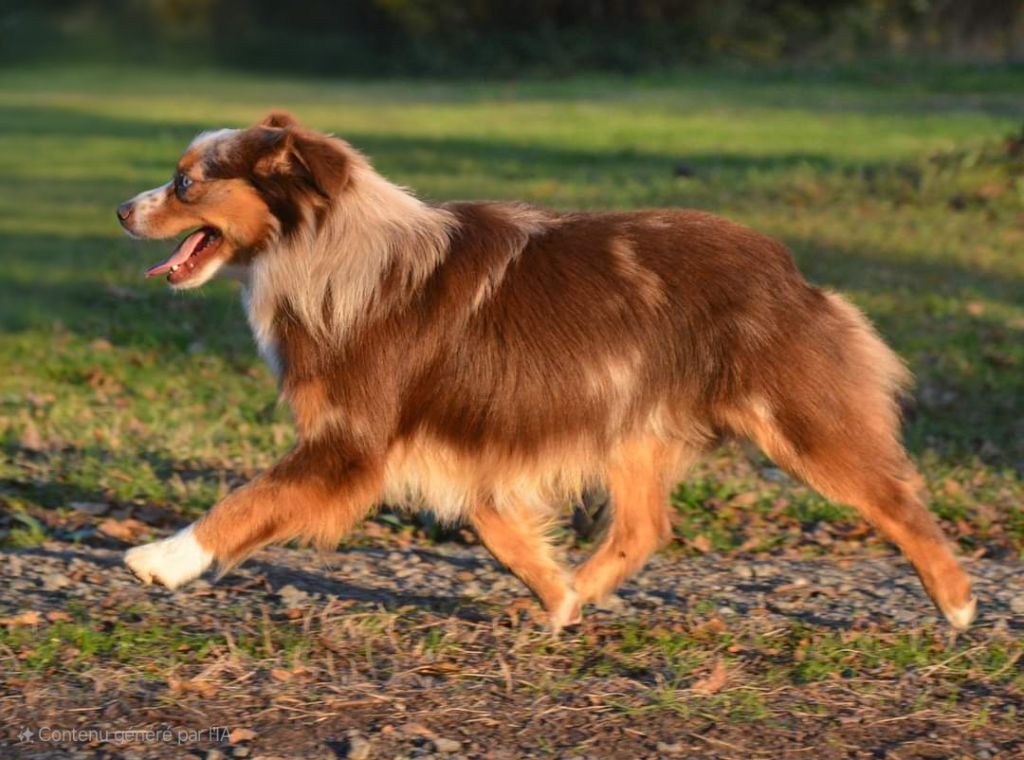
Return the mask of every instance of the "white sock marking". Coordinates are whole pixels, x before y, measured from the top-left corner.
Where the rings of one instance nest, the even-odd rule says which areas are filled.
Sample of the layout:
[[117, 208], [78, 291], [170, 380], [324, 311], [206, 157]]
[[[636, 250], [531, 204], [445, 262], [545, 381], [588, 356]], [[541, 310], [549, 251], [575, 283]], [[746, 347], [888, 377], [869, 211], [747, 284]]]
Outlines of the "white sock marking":
[[195, 525], [190, 525], [174, 535], [166, 539], [130, 549], [125, 556], [125, 562], [135, 575], [146, 584], [157, 582], [169, 588], [174, 589], [200, 576], [213, 562], [213, 554], [202, 547], [193, 534]]
[[968, 603], [958, 609], [946, 611], [945, 614], [950, 624], [959, 631], [966, 631], [974, 620], [976, 613], [977, 601], [973, 596]]
[[557, 635], [565, 626], [580, 623], [582, 616], [578, 593], [574, 590], [569, 590], [555, 611], [551, 614], [550, 623], [553, 634]]

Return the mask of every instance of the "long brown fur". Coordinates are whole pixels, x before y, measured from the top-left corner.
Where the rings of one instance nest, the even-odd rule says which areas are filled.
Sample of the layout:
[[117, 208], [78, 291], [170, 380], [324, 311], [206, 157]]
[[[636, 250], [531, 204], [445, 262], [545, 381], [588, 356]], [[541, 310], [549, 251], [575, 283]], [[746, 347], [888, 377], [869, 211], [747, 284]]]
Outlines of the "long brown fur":
[[[195, 197], [183, 203], [161, 188], [144, 195], [126, 226], [140, 236], [168, 236], [200, 224], [215, 224], [226, 238], [214, 265], [234, 272], [245, 284], [248, 315], [261, 351], [277, 373], [282, 394], [294, 412], [300, 442], [279, 464], [217, 505], [195, 527], [195, 539], [222, 566], [230, 566], [265, 544], [296, 539], [331, 547], [382, 499], [430, 507], [444, 520], [471, 522], [488, 548], [539, 596], [556, 628], [579, 619], [580, 606], [609, 594], [671, 536], [666, 494], [691, 463], [725, 435], [753, 440], [782, 467], [832, 499], [854, 506], [907, 554], [937, 606], [958, 626], [973, 607], [969, 581], [916, 491], [917, 476], [900, 443], [896, 396], [909, 382], [909, 373], [860, 312], [836, 294], [808, 285], [781, 244], [712, 214], [694, 211], [559, 213], [513, 203], [426, 204], [383, 179], [347, 142], [308, 130], [278, 112], [249, 129], [200, 136], [178, 166], [195, 178]], [[573, 572], [554, 556], [546, 530], [561, 504], [593, 484], [607, 486], [614, 502], [610, 530], [592, 557]]]

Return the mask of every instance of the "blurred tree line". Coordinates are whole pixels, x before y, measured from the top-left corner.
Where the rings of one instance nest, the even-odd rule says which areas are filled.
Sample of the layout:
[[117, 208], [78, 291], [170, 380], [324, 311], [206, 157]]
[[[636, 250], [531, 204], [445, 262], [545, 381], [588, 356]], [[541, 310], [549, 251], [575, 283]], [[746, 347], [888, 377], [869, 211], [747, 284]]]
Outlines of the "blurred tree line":
[[1020, 61], [1024, 56], [1024, 0], [290, 0], [0, 0], [0, 63], [71, 60], [202, 64], [311, 73], [362, 75], [397, 74], [460, 75], [554, 74], [577, 71], [647, 71], [728, 59], [760, 64], [779, 62], [847, 62], [862, 56], [933, 56], [981, 61]]

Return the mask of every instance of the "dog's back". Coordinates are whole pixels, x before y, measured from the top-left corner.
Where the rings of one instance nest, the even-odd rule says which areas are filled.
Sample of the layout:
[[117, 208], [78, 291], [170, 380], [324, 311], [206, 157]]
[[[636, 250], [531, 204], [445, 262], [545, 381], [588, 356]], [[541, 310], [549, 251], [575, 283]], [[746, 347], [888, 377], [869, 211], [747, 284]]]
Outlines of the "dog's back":
[[[381, 177], [351, 145], [301, 127], [286, 115], [274, 114], [248, 130], [211, 133], [198, 139], [179, 164], [179, 178], [122, 206], [118, 214], [129, 230], [186, 230], [196, 218], [220, 221], [191, 234], [165, 262], [152, 269], [180, 288], [201, 284], [225, 263], [243, 268], [249, 316], [257, 341], [279, 376], [281, 392], [294, 411], [300, 442], [275, 468], [225, 499], [194, 527], [165, 543], [133, 550], [127, 561], [140, 575], [177, 586], [215, 561], [226, 567], [268, 542], [297, 538], [331, 546], [382, 498], [432, 507], [442, 519], [471, 521], [487, 547], [538, 595], [556, 628], [578, 619], [582, 605], [607, 595], [671, 535], [667, 492], [690, 464], [724, 435], [752, 439], [782, 466], [832, 498], [851, 504], [904, 550], [934, 600], [954, 625], [964, 628], [975, 613], [968, 580], [916, 491], [917, 477], [900, 443], [896, 395], [908, 380], [907, 371], [857, 310], [839, 297], [806, 284], [782, 244], [708, 213], [678, 211], [566, 214], [503, 203], [425, 204]], [[608, 487], [614, 507], [608, 533], [591, 558], [573, 572], [556, 558], [546, 528], [565, 499], [598, 482]]]

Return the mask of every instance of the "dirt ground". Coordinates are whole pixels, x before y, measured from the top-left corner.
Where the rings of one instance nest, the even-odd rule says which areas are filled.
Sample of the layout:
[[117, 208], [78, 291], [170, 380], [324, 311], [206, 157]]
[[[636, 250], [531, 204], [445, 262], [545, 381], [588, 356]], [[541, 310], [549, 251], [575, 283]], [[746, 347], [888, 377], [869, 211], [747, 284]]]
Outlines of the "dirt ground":
[[329, 557], [284, 548], [268, 550], [220, 581], [203, 581], [179, 593], [138, 585], [122, 566], [117, 542], [55, 543], [0, 554], [4, 583], [0, 599], [5, 634], [0, 675], [1, 756], [33, 758], [391, 758], [404, 757], [745, 758], [1024, 758], [1024, 679], [1021, 675], [1024, 587], [1019, 561], [973, 561], [982, 613], [977, 628], [956, 638], [937, 619], [907, 564], [891, 554], [843, 561], [662, 556], [602, 609], [591, 611], [582, 626], [552, 641], [533, 602], [479, 547], [454, 543], [414, 546], [367, 540]]

